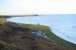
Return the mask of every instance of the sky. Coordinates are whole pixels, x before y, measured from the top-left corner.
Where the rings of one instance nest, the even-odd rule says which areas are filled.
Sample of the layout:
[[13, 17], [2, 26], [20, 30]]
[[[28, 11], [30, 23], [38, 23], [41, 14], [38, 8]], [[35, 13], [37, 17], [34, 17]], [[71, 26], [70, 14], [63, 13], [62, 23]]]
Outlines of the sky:
[[55, 32], [53, 33], [61, 38], [73, 43], [76, 44], [76, 15], [74, 14], [63, 14], [61, 15], [49, 15], [39, 16], [25, 17], [14, 17], [7, 19], [7, 21], [19, 23], [23, 23], [27, 24], [25, 23], [30, 24], [38, 24], [45, 25], [49, 26], [52, 31], [53, 32]]
[[23, 15], [36, 14], [42, 15], [47, 14], [76, 14], [76, 0], [0, 0], [0, 15]]

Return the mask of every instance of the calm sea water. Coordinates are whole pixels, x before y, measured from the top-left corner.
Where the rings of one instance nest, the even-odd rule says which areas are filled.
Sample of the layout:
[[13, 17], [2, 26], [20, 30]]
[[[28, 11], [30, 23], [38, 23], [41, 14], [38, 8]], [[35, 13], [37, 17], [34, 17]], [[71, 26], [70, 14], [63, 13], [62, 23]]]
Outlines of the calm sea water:
[[54, 31], [54, 34], [61, 38], [73, 43], [76, 44], [76, 15], [74, 14], [69, 14], [71, 15], [67, 14], [65, 15], [50, 15], [38, 16], [24, 17], [16, 17], [8, 18], [7, 21], [9, 21], [19, 23], [23, 23], [27, 24], [25, 23], [30, 24], [38, 24], [45, 25], [49, 26], [52, 31], [53, 33]]

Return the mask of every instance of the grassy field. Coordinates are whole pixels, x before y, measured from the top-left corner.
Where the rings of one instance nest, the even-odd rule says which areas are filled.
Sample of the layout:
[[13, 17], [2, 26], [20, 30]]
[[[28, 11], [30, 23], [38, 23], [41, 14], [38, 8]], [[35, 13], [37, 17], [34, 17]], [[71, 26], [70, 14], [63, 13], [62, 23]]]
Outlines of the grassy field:
[[[76, 50], [76, 45], [64, 40], [58, 37], [51, 31], [50, 32], [49, 27], [47, 27], [49, 29], [46, 29], [40, 30], [44, 32], [45, 32], [49, 39], [54, 42], [68, 49], [69, 47], [69, 50], [71, 49], [72, 50]], [[44, 28], [45, 28], [45, 27], [44, 26]]]
[[38, 25], [30, 24], [21, 24], [18, 26], [25, 28], [29, 28], [33, 30], [38, 30], [39, 32], [39, 30], [43, 32], [45, 32], [49, 39], [49, 40], [54, 42], [70, 50], [71, 49], [72, 50], [76, 50], [76, 45], [64, 40], [60, 38], [55, 35], [54, 34], [52, 31], [51, 32], [48, 26], [39, 25], [38, 23]]
[[57, 43], [57, 44], [62, 46], [70, 50], [71, 49], [72, 50], [76, 50], [76, 45], [64, 40], [60, 38], [55, 35], [54, 34], [52, 31], [51, 32], [48, 26], [39, 25], [38, 23], [38, 25], [30, 24], [19, 24], [21, 25], [17, 26], [18, 27], [28, 28], [34, 30], [38, 30], [39, 32], [39, 30], [43, 32], [45, 32], [48, 37], [50, 41]]
[[[38, 25], [28, 24], [20, 24], [17, 26], [16, 27], [28, 28], [32, 30], [38, 30], [39, 32], [39, 30], [43, 32], [45, 32], [49, 39], [51, 41], [59, 45], [64, 47], [69, 50], [76, 50], [76, 45], [64, 40], [60, 38], [55, 35], [54, 34], [52, 31], [50, 31], [48, 26], [44, 26], [39, 24]], [[1, 21], [3, 22], [0, 22], [0, 23], [1, 25], [2, 23], [2, 25], [6, 22], [2, 20], [5, 20], [2, 18], [0, 18], [0, 21]], [[3, 26], [3, 27], [4, 27], [5, 26]], [[7, 29], [7, 28], [6, 27], [6, 29]], [[10, 30], [10, 29], [9, 28], [9, 30]]]
[[72, 50], [75, 50], [76, 49], [76, 45], [64, 40], [60, 38], [55, 35], [53, 34], [55, 33], [53, 33], [48, 30], [46, 31], [47, 30], [43, 31], [47, 33], [46, 34], [50, 39], [52, 41], [66, 48], [68, 48]]

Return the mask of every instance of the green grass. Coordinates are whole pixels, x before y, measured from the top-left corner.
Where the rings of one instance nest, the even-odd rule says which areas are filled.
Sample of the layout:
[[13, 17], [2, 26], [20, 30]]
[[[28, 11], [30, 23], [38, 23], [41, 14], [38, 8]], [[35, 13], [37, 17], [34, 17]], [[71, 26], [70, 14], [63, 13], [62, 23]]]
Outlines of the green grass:
[[32, 25], [27, 24], [26, 23], [25, 28], [27, 27], [33, 30], [39, 30], [46, 33], [46, 34], [50, 40], [50, 41], [55, 42], [55, 43], [64, 47], [70, 50], [76, 50], [76, 45], [62, 39], [58, 37], [50, 30], [48, 26], [38, 25], [34, 25], [30, 24]]
[[39, 32], [39, 30], [46, 33], [46, 34], [50, 40], [58, 44], [59, 45], [63, 46], [63, 47], [71, 49], [70, 48], [72, 49], [70, 50], [75, 50], [76, 49], [76, 45], [62, 39], [58, 37], [50, 30], [48, 26], [39, 25], [27, 24], [20, 24], [20, 27], [27, 28], [29, 28], [33, 30], [38, 30]]
[[0, 24], [4, 24], [6, 22], [5, 18], [0, 18]]
[[71, 50], [76, 50], [76, 45], [64, 40], [56, 36], [53, 32], [48, 29], [49, 30], [41, 30], [46, 33], [46, 34], [50, 39], [51, 41], [55, 42], [55, 43], [60, 45], [68, 49], [69, 48]]
[[62, 39], [58, 37], [50, 30], [48, 26], [39, 25], [27, 24], [26, 25], [22, 26], [26, 28], [27, 27], [33, 30], [39, 30], [43, 32], [45, 32], [49, 39], [57, 44], [62, 46], [70, 50], [76, 50], [76, 45]]
[[[56, 43], [57, 44], [62, 46], [70, 50], [76, 50], [76, 45], [64, 40], [60, 38], [55, 35], [54, 34], [52, 31], [50, 31], [48, 26], [39, 25], [27, 24], [21, 24], [18, 26], [25, 28], [30, 28], [32, 30], [39, 30], [45, 32], [49, 39], [50, 40]], [[11, 29], [9, 28], [8, 28], [9, 30]]]

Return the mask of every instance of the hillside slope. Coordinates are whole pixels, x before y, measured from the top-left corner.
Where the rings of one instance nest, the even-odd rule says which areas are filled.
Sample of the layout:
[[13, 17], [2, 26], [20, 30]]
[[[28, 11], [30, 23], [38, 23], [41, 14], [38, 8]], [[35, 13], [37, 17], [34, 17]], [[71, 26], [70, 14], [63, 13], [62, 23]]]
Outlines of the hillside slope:
[[[57, 39], [54, 38], [57, 36], [51, 36], [52, 33], [53, 34], [54, 33], [50, 32], [51, 34], [49, 34], [49, 31], [47, 31], [48, 29], [47, 25], [45, 28], [45, 26], [35, 25], [27, 25], [27, 23], [24, 27], [22, 24], [19, 24], [7, 22], [5, 25], [1, 25], [0, 28], [0, 50], [2, 49], [5, 50], [75, 50], [76, 48], [75, 49], [76, 45], [71, 45], [74, 47], [65, 47], [70, 45], [65, 45], [65, 44], [67, 44], [59, 40], [61, 42], [63, 43], [64, 45], [62, 45], [59, 43], [58, 42], [58, 41], [53, 41]], [[32, 30], [38, 30], [39, 31], [40, 30], [47, 33], [46, 35], [49, 35], [48, 37], [51, 39], [49, 40], [43, 37], [39, 38], [37, 37], [33, 37], [32, 34]], [[38, 26], [40, 27], [37, 27]]]

